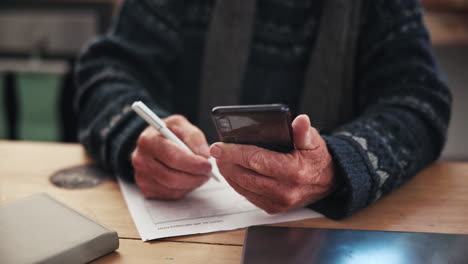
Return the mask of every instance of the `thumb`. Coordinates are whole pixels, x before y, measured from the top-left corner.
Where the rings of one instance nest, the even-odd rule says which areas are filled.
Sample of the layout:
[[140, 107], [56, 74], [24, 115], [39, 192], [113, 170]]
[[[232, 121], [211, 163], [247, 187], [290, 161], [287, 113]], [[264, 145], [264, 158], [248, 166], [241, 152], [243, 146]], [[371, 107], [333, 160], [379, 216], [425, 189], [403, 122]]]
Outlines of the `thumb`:
[[317, 146], [317, 141], [320, 136], [317, 130], [311, 126], [309, 117], [304, 114], [296, 117], [292, 123], [293, 133], [294, 144], [297, 149], [302, 150], [314, 150]]

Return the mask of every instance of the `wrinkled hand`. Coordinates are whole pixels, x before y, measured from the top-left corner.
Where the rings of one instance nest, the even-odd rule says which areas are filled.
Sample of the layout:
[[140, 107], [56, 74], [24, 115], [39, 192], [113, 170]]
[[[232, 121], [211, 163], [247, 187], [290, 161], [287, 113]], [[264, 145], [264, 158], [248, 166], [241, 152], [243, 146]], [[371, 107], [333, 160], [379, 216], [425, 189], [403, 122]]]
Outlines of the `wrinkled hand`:
[[333, 163], [325, 142], [315, 128], [311, 127], [309, 118], [305, 115], [300, 115], [292, 122], [295, 148], [291, 153], [280, 153], [249, 145], [218, 143], [211, 145], [210, 154], [217, 159], [217, 164], [221, 173], [232, 187], [251, 202], [268, 213], [273, 214], [308, 205], [325, 197], [333, 190], [335, 182]]
[[145, 198], [150, 198], [166, 200], [175, 200], [183, 198], [186, 194], [200, 186], [210, 178], [206, 176], [211, 170], [211, 164], [208, 160], [209, 154], [209, 148], [204, 134], [184, 117], [179, 115], [173, 115], [163, 119], [169, 129], [183, 141], [195, 154], [189, 153], [173, 142], [167, 139], [157, 130], [151, 127], [147, 127], [138, 138], [137, 145], [131, 157], [131, 161], [134, 168], [136, 182]]

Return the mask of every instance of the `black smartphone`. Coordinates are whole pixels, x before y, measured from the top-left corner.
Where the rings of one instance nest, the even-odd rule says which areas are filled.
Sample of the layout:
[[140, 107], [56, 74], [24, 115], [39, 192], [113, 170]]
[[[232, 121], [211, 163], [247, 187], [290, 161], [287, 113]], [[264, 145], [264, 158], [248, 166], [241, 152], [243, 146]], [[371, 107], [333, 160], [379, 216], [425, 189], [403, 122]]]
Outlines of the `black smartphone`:
[[220, 106], [212, 108], [212, 118], [218, 134], [220, 141], [227, 143], [248, 144], [257, 146], [275, 151], [286, 153], [292, 151], [294, 148], [291, 123], [291, 114], [288, 106], [281, 104], [266, 104], [264, 105], [246, 105], [224, 106]]

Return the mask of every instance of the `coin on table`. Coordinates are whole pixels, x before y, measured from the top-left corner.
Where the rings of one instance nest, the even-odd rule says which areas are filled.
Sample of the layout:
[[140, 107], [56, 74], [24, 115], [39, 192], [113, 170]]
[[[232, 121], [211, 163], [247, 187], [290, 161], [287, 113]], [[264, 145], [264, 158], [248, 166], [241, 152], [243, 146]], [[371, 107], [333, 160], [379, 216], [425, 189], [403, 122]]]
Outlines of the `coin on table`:
[[94, 164], [86, 164], [88, 165], [83, 165], [62, 169], [56, 172], [50, 177], [50, 181], [56, 186], [68, 189], [79, 189], [90, 188], [95, 186], [110, 178], [110, 175], [100, 167]]

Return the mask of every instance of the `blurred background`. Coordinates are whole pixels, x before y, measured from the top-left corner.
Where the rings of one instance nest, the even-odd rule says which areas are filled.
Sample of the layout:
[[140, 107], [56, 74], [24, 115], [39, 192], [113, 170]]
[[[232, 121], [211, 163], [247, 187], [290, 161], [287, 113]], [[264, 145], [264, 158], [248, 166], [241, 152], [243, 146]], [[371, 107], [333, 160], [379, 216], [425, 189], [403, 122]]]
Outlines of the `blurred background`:
[[[112, 21], [121, 0], [0, 0], [0, 139], [63, 142], [76, 142], [76, 117], [71, 106], [71, 99], [75, 90], [71, 74], [75, 57], [86, 42], [107, 30]], [[468, 126], [467, 122], [468, 108], [468, 0], [422, 0], [426, 13], [426, 23], [432, 35], [432, 42], [442, 70], [447, 79], [454, 96], [453, 115], [447, 144], [442, 156], [444, 160], [468, 160]]]

